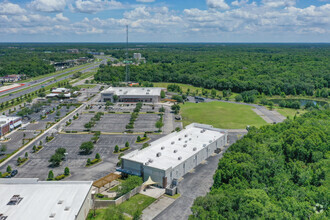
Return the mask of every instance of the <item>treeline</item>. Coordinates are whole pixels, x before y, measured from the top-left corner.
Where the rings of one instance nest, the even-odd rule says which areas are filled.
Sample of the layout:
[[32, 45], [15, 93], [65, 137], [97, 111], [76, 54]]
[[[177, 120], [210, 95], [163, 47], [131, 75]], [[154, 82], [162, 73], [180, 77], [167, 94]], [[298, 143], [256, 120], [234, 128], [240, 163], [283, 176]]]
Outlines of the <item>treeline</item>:
[[[234, 92], [240, 93], [245, 91], [256, 90], [267, 95], [280, 95], [283, 93], [286, 95], [314, 95], [316, 89], [320, 91], [324, 88], [328, 89], [330, 78], [330, 45], [315, 45], [311, 44], [293, 45], [288, 44], [278, 45], [249, 45], [245, 44], [237, 45], [221, 45], [217, 44], [191, 45], [178, 44], [165, 46], [156, 45], [153, 47], [150, 46], [142, 50], [130, 51], [130, 53], [135, 52], [141, 52], [144, 57], [146, 57], [147, 63], [136, 66], [134, 65], [130, 66], [131, 80], [142, 82], [142, 81], [159, 82], [170, 82], [190, 84], [199, 87], [211, 89], [226, 90], [230, 89]], [[97, 77], [99, 80], [110, 82], [117, 80], [125, 80], [124, 67], [105, 67], [98, 72]], [[117, 55], [122, 58], [120, 50], [114, 50], [113, 55]]]
[[[35, 44], [33, 48], [23, 44], [19, 47], [6, 47], [0, 44], [0, 76], [8, 75], [13, 74], [24, 74], [29, 77], [32, 77], [36, 76], [50, 73], [55, 71], [54, 65], [50, 65], [51, 61], [56, 62], [61, 62], [66, 60], [75, 59], [82, 57], [93, 57], [93, 56], [84, 52], [77, 54], [72, 54], [66, 53], [66, 50], [59, 50], [56, 46], [44, 48], [45, 47], [39, 47]], [[49, 48], [49, 52], [45, 51]]]
[[276, 125], [260, 127], [260, 129], [252, 128], [246, 136], [231, 146], [220, 161], [214, 176], [214, 183], [210, 192], [204, 197], [198, 197], [193, 204], [190, 220], [205, 219], [329, 219], [329, 167], [330, 133], [329, 128], [330, 110], [323, 111], [312, 111], [292, 120], [288, 120]]

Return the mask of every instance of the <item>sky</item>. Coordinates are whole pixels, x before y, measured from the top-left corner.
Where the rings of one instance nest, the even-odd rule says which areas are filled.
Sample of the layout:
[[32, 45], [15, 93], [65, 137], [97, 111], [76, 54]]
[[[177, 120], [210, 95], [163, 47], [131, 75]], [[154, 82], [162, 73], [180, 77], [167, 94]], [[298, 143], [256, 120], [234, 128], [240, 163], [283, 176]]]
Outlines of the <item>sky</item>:
[[321, 42], [330, 43], [330, 0], [0, 0], [0, 42], [124, 42], [126, 38], [125, 26], [129, 25], [129, 42], [244, 42], [248, 43], [255, 42]]

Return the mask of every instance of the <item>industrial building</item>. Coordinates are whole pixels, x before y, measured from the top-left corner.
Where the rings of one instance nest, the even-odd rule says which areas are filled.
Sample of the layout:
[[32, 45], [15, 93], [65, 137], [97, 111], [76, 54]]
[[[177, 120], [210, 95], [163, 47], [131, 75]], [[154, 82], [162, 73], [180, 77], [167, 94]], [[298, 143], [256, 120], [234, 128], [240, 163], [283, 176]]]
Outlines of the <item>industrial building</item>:
[[70, 220], [85, 220], [89, 211], [92, 207], [93, 203], [91, 196], [92, 192], [92, 181], [40, 181], [36, 178], [15, 178], [11, 179], [0, 179], [0, 220], [21, 219], [43, 220], [47, 219]]
[[120, 102], [144, 102], [155, 103], [160, 102], [161, 97], [161, 92], [162, 88], [150, 87], [151, 88], [141, 87], [111, 87], [101, 92], [101, 101], [104, 102], [111, 101], [109, 102], [114, 102], [114, 96], [116, 95], [118, 99], [117, 101]]
[[8, 133], [18, 127], [21, 126], [22, 122], [22, 121], [21, 117], [14, 117], [0, 116], [0, 137]]
[[218, 149], [220, 149], [227, 144], [227, 131], [222, 129], [213, 128], [213, 126], [193, 123], [188, 126], [180, 132], [174, 132], [155, 141], [147, 148], [140, 150], [136, 150], [122, 157], [122, 166], [116, 170], [129, 174], [142, 176], [145, 182], [150, 176], [153, 181], [157, 182], [157, 185], [165, 188], [173, 183], [177, 182], [180, 178], [214, 153]]

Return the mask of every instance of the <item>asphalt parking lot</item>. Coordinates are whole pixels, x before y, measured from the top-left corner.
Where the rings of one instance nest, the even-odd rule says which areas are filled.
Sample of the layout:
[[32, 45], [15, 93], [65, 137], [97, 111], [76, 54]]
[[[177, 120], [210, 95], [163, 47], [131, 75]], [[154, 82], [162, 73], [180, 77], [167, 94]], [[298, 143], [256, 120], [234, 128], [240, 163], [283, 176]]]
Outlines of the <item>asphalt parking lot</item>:
[[151, 131], [151, 132], [159, 130], [155, 127], [155, 123], [160, 119], [160, 116], [157, 114], [150, 114], [146, 113], [148, 114], [140, 114], [135, 122], [134, 127], [134, 132], [140, 132]]
[[101, 120], [97, 122], [93, 129], [93, 130], [105, 132], [123, 132], [126, 130], [126, 126], [129, 122], [131, 115], [129, 114], [106, 114], [102, 116]]
[[83, 126], [90, 121], [90, 120], [94, 115], [95, 114], [91, 114], [87, 113], [89, 114], [80, 114], [78, 119], [74, 120], [72, 120], [72, 122], [69, 126], [65, 126], [64, 129], [66, 131], [83, 131], [87, 129]]
[[[44, 148], [39, 153], [35, 154], [32, 153], [32, 146], [25, 151], [22, 152], [10, 161], [4, 166], [10, 165], [14, 169], [18, 169], [18, 173], [16, 177], [21, 178], [40, 178], [40, 180], [44, 180], [47, 178], [49, 170], [53, 170], [55, 176], [62, 173], [65, 167], [69, 167], [72, 175], [64, 180], [95, 180], [109, 173], [114, 172], [118, 161], [118, 154], [113, 154], [115, 145], [117, 145], [121, 148], [124, 147], [126, 142], [130, 142], [131, 150], [124, 152], [125, 154], [135, 149], [140, 149], [143, 144], [134, 144], [138, 135], [101, 135], [93, 151], [90, 155], [79, 155], [79, 148], [82, 142], [89, 141], [92, 135], [80, 134], [57, 134], [54, 140], [44, 145]], [[57, 148], [62, 147], [66, 148], [68, 154], [66, 159], [60, 166], [55, 168], [49, 167], [50, 163], [48, 161]], [[86, 168], [85, 165], [88, 158], [94, 159], [96, 154], [97, 153], [101, 154], [102, 162], [93, 166]], [[17, 157], [24, 157], [25, 152], [29, 152], [29, 159], [26, 163], [19, 167], [16, 166]], [[149, 135], [152, 140], [159, 139], [163, 135]]]

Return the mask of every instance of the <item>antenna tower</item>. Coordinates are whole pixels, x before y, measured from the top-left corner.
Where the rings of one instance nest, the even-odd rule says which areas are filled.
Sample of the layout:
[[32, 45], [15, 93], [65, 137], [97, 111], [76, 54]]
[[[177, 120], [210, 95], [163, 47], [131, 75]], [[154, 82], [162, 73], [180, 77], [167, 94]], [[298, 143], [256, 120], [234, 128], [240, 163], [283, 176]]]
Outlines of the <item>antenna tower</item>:
[[129, 74], [129, 68], [128, 53], [128, 25], [126, 25], [126, 54], [125, 52], [126, 58], [125, 62], [126, 70], [126, 74], [125, 81], [128, 82], [129, 82], [130, 79]]

